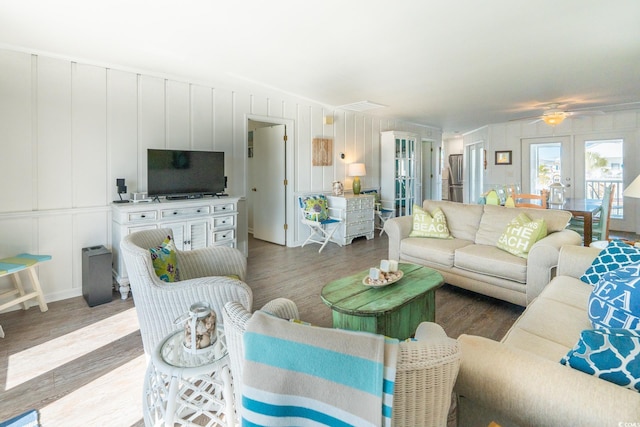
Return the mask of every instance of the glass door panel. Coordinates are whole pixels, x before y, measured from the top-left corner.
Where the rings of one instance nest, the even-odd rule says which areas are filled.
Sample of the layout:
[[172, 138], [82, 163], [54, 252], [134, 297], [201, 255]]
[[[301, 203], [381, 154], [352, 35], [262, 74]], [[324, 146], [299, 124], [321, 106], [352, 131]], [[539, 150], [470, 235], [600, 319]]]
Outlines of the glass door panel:
[[572, 152], [572, 148], [569, 137], [555, 137], [553, 138], [535, 138], [522, 140], [522, 175], [521, 180], [523, 193], [530, 193], [539, 194], [543, 188], [548, 190], [554, 179], [559, 179], [566, 189], [565, 193], [565, 197], [573, 197]]

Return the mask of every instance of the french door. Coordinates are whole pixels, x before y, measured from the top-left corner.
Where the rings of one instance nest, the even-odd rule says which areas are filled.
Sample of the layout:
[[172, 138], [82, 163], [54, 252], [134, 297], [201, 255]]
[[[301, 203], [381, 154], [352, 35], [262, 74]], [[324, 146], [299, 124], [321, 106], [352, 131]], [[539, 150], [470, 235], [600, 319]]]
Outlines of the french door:
[[632, 148], [624, 145], [625, 136], [593, 135], [577, 135], [573, 138], [568, 136], [556, 137], [522, 139], [522, 188], [524, 193], [537, 193], [557, 180], [565, 186], [565, 198], [602, 198], [604, 187], [612, 184], [616, 185], [611, 216], [611, 229], [629, 231], [634, 230], [634, 205], [629, 203], [625, 210], [623, 194], [624, 182], [630, 182], [636, 176], [625, 176], [624, 157], [632, 158]]

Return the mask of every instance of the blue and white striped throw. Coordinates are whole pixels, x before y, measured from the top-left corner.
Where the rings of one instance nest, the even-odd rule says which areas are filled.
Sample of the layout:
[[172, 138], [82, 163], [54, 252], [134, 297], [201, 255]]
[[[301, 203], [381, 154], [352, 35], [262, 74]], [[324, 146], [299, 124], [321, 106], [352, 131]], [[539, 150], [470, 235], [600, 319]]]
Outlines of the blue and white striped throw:
[[396, 363], [399, 345], [397, 340], [374, 334], [317, 327], [291, 322], [257, 311], [248, 322], [244, 338], [245, 358], [243, 374], [242, 399], [242, 426], [390, 426], [391, 422]]

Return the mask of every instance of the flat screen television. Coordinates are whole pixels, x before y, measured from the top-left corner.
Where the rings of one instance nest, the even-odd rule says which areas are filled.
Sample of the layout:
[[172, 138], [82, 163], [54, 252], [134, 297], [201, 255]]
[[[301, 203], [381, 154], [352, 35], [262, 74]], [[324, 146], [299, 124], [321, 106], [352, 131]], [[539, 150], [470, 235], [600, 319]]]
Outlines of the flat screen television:
[[148, 197], [166, 196], [168, 198], [192, 198], [207, 195], [214, 195], [224, 193], [225, 187], [224, 158], [224, 152], [158, 149], [147, 149], [147, 169]]

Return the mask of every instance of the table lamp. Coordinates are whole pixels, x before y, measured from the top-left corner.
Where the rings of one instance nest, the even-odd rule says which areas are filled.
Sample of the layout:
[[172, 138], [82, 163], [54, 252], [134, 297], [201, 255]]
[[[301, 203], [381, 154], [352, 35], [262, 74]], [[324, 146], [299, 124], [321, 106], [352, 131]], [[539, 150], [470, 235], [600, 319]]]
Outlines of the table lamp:
[[627, 197], [636, 198], [640, 198], [640, 174], [628, 187], [624, 189], [623, 194], [623, 196]]
[[348, 175], [354, 177], [353, 184], [353, 195], [359, 195], [361, 188], [360, 176], [366, 176], [366, 169], [364, 163], [350, 163], [348, 170]]

